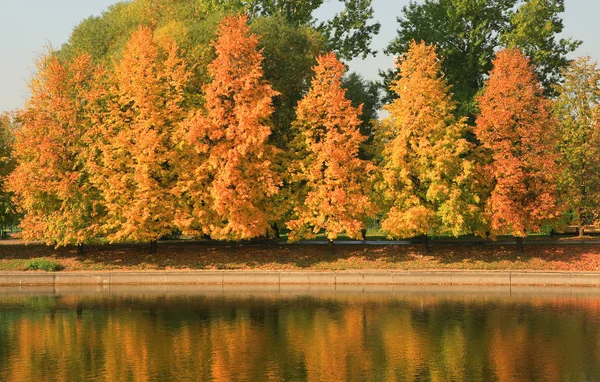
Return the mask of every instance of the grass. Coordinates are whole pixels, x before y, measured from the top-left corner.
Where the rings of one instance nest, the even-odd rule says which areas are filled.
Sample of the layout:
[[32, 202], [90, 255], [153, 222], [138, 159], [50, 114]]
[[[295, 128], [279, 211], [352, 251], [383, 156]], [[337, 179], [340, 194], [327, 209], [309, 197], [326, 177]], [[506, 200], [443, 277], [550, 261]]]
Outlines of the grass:
[[45, 258], [35, 258], [37, 259], [32, 259], [25, 262], [24, 266], [26, 270], [40, 270], [48, 272], [54, 272], [64, 270], [64, 265], [60, 264], [55, 261]]
[[433, 244], [429, 252], [425, 253], [422, 246], [336, 245], [334, 254], [330, 253], [328, 246], [320, 245], [240, 244], [236, 246], [214, 243], [160, 243], [157, 255], [149, 255], [147, 245], [106, 245], [86, 246], [84, 255], [77, 254], [76, 248], [54, 248], [41, 245], [24, 245], [20, 244], [0, 245], [0, 271], [22, 271], [34, 269], [57, 271], [61, 265], [67, 271], [105, 271], [170, 270], [330, 270], [373, 269], [395, 269], [412, 270], [416, 269], [479, 270], [537, 270], [600, 271], [600, 244], [546, 245], [526, 245], [524, 254], [517, 254], [513, 245], [497, 246], [470, 245], [458, 243], [452, 244]]

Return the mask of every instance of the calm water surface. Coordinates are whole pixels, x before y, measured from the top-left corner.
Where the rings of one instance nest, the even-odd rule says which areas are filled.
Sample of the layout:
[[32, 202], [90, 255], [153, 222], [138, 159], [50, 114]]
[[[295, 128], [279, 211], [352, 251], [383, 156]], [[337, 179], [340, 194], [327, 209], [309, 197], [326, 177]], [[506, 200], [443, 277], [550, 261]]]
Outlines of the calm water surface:
[[182, 287], [173, 293], [142, 289], [137, 290], [101, 292], [63, 291], [33, 294], [7, 289], [0, 290], [0, 381], [72, 381], [95, 380], [118, 381], [307, 381], [600, 381], [600, 294], [585, 295], [562, 291], [557, 294], [415, 291], [343, 293], [325, 292], [300, 293], [213, 291]]

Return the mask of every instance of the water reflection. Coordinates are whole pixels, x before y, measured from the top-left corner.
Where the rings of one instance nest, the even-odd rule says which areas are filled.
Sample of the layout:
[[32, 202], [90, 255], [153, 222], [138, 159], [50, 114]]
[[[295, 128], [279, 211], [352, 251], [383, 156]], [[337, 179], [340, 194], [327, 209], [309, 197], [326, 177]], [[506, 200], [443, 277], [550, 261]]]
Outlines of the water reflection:
[[0, 381], [132, 380], [283, 381], [386, 381], [541, 380], [548, 381], [577, 380], [600, 380], [600, 295], [584, 296], [488, 295], [484, 294], [330, 293], [303, 294], [255, 293], [238, 294], [198, 292], [195, 287], [193, 293], [171, 294], [137, 292], [128, 294], [112, 293], [23, 295], [7, 292], [0, 293]]

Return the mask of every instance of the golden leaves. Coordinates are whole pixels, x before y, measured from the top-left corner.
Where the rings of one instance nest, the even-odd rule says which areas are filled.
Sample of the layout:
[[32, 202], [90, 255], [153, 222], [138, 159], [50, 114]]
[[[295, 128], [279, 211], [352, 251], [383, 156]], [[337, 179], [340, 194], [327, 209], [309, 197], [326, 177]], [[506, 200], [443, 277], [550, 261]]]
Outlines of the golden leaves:
[[296, 185], [300, 190], [292, 219], [288, 224], [291, 240], [297, 240], [303, 237], [311, 237], [322, 230], [331, 241], [343, 233], [353, 238], [360, 238], [365, 219], [377, 212], [366, 192], [369, 166], [358, 157], [359, 145], [365, 139], [359, 131], [361, 108], [354, 108], [345, 96], [345, 91], [341, 86], [341, 78], [345, 71], [344, 66], [332, 52], [317, 58], [317, 64], [310, 91], [298, 104], [296, 127], [299, 131], [294, 146], [301, 153], [291, 166]]

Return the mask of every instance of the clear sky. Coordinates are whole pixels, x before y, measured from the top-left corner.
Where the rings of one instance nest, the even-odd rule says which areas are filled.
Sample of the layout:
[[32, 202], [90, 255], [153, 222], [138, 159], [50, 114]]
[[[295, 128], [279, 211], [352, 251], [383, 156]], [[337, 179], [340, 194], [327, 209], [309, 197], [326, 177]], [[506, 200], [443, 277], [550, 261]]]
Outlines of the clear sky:
[[[118, 1], [112, 0], [0, 0], [0, 50], [2, 54], [0, 60], [0, 112], [22, 107], [28, 93], [26, 84], [32, 73], [34, 60], [48, 44], [58, 48], [67, 40], [73, 28], [82, 20], [91, 15], [100, 15], [108, 6]], [[575, 55], [589, 55], [596, 60], [600, 60], [600, 24], [597, 19], [600, 9], [600, 0], [566, 0], [566, 12], [563, 16], [565, 24], [565, 35], [580, 39], [585, 42]], [[381, 32], [374, 40], [375, 49], [382, 51], [391, 39], [395, 36], [397, 27], [396, 18], [401, 12], [402, 7], [407, 4], [409, 0], [373, 0], [375, 16], [382, 24]], [[363, 60], [354, 60], [351, 64], [351, 69], [360, 73], [370, 79], [377, 79], [378, 70], [390, 68], [394, 59], [381, 54], [374, 58]], [[320, 10], [320, 17], [324, 18], [334, 13], [339, 7], [337, 1], [332, 0]]]

